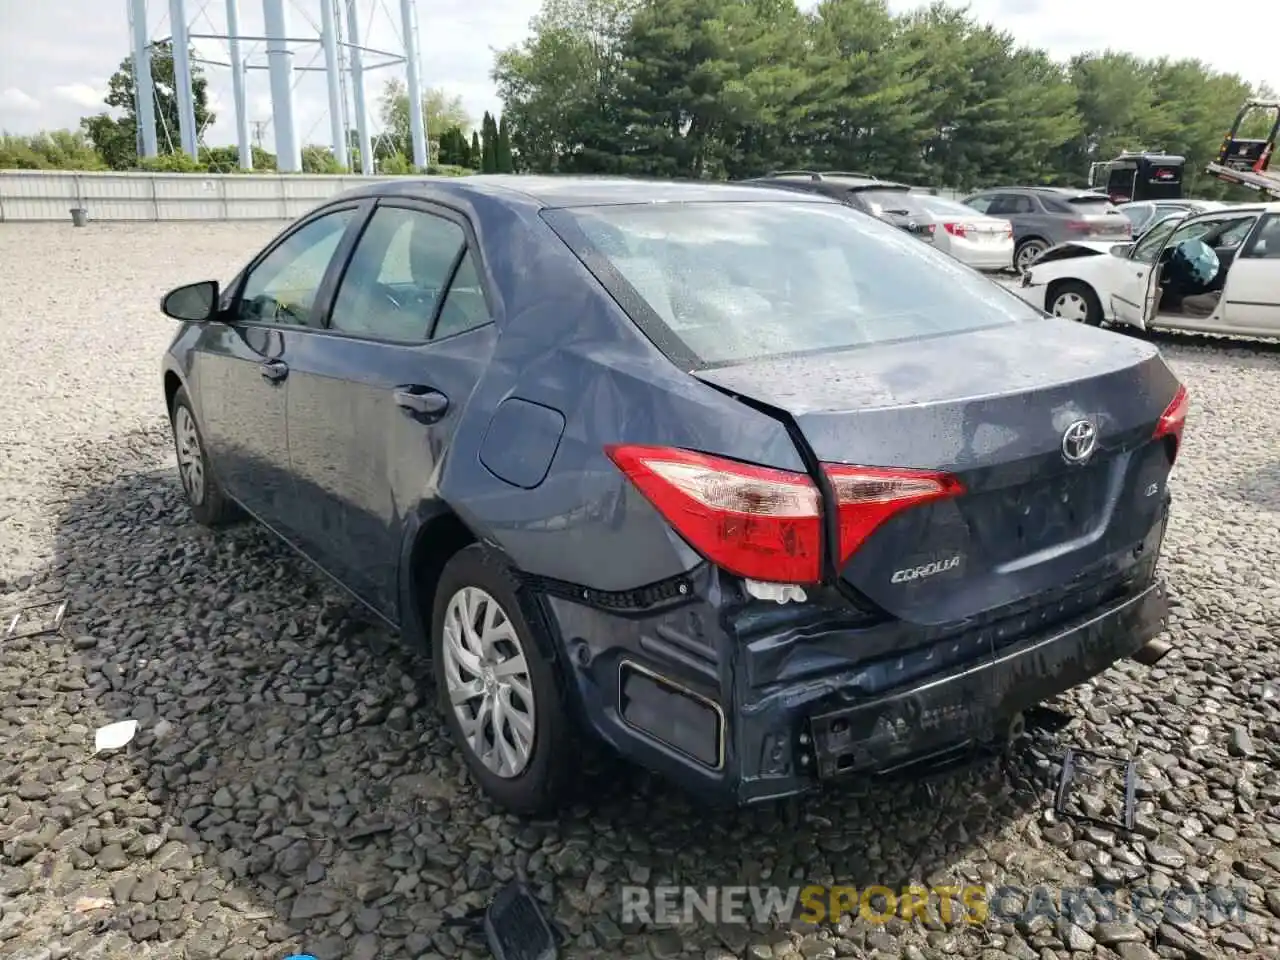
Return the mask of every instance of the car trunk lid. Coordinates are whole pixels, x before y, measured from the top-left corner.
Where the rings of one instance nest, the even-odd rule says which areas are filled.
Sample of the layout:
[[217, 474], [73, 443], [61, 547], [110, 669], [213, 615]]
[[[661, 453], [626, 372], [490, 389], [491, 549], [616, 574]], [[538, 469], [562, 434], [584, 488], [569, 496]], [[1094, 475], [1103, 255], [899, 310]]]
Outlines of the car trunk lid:
[[1132, 225], [1128, 218], [1105, 197], [1087, 195], [1071, 198], [1068, 202], [1073, 212], [1072, 231], [1084, 237], [1100, 238], [1129, 239], [1132, 234]]
[[[1179, 384], [1152, 346], [1079, 325], [1045, 319], [958, 334], [699, 370], [695, 375], [725, 392], [786, 413], [817, 462], [940, 471], [958, 478], [964, 491], [890, 515], [848, 558], [839, 558], [839, 577], [896, 618], [926, 625], [954, 623], [1059, 587], [1118, 553], [1143, 542], [1161, 515], [1164, 485], [1171, 463], [1163, 444], [1152, 442], [1153, 430]], [[1093, 455], [1072, 463], [1066, 433], [1083, 422], [1097, 434]], [[833, 493], [827, 489], [824, 498], [830, 511]]]

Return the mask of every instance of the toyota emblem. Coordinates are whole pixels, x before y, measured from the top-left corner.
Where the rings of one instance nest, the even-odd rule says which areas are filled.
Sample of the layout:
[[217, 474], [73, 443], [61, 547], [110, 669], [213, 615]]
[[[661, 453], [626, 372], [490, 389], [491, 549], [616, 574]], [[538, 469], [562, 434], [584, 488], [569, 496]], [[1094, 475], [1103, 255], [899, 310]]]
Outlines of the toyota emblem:
[[1063, 435], [1061, 445], [1063, 457], [1067, 462], [1075, 464], [1083, 464], [1091, 457], [1095, 450], [1097, 442], [1097, 430], [1094, 424], [1087, 420], [1079, 420], [1068, 426]]

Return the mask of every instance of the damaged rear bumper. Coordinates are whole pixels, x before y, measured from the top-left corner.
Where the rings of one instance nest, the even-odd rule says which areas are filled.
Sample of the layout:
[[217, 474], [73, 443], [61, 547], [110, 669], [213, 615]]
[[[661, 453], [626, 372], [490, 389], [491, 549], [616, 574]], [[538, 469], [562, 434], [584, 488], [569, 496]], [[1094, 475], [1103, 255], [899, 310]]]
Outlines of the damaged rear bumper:
[[1136, 652], [1163, 631], [1167, 615], [1166, 591], [1154, 577], [1155, 556], [1150, 554], [1116, 581], [1114, 567], [1104, 580], [962, 632], [943, 633], [902, 653], [896, 624], [847, 625], [805, 618], [804, 605], [750, 604], [730, 579], [704, 567], [670, 592], [680, 598], [662, 610], [605, 609], [581, 596], [542, 594], [561, 664], [582, 722], [624, 756], [672, 780], [709, 802], [748, 804], [797, 795], [848, 775], [885, 773], [1001, 734], [1017, 714], [1081, 683]]
[[1010, 718], [1099, 674], [1121, 658], [1130, 657], [1162, 630], [1168, 610], [1163, 584], [1155, 583], [1133, 598], [1083, 621], [1000, 651], [982, 662], [930, 679], [918, 685], [862, 703], [814, 715], [808, 721], [814, 766], [822, 779], [853, 772], [882, 772], [959, 742], [992, 740]]

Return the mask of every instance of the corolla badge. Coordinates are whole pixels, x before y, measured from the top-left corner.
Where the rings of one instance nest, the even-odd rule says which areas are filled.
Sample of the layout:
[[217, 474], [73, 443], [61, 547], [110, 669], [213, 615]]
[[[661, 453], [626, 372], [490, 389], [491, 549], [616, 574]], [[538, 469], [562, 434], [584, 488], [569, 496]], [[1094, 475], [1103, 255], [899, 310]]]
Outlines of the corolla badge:
[[1062, 436], [1061, 448], [1064, 459], [1070, 463], [1083, 464], [1093, 455], [1097, 444], [1097, 428], [1090, 420], [1078, 420], [1067, 427]]
[[914, 581], [952, 570], [959, 566], [961, 559], [961, 555], [955, 555], [945, 559], [931, 562], [919, 566], [906, 568], [895, 571], [891, 577], [891, 583], [895, 584]]

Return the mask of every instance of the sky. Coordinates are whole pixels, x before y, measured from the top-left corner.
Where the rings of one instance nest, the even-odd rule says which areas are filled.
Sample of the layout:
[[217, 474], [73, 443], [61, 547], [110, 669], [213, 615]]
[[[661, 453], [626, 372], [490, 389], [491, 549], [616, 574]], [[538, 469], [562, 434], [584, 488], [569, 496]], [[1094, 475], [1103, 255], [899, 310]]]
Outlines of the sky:
[[[0, 132], [21, 133], [77, 126], [81, 116], [100, 111], [107, 81], [131, 48], [126, 0], [0, 0]], [[1012, 33], [1021, 43], [1043, 48], [1061, 60], [1089, 50], [1117, 49], [1148, 57], [1198, 58], [1218, 69], [1239, 73], [1248, 81], [1280, 88], [1280, 60], [1274, 56], [1274, 39], [1266, 30], [1242, 31], [1233, 17], [1194, 14], [1190, 0], [1182, 0], [1191, 16], [1152, 14], [1159, 6], [1105, 0], [969, 0], [973, 15]], [[500, 107], [490, 75], [494, 51], [521, 41], [541, 0], [416, 0], [422, 84], [456, 94], [474, 119]], [[303, 143], [328, 143], [329, 131], [324, 72], [297, 73], [295, 92], [297, 126]], [[403, 48], [399, 0], [358, 0], [363, 44], [399, 53]], [[212, 109], [219, 117], [204, 134], [206, 144], [235, 142], [230, 73], [224, 66], [205, 66]], [[262, 145], [272, 149], [271, 110], [267, 70], [251, 70], [247, 76], [250, 121], [261, 121]], [[226, 0], [186, 0], [191, 33], [226, 34]], [[284, 0], [291, 36], [317, 38], [321, 0]], [[239, 0], [241, 36], [262, 36], [261, 0]], [[147, 0], [149, 33], [155, 40], [169, 35], [167, 0]], [[371, 119], [376, 117], [376, 96], [388, 76], [404, 76], [403, 63], [365, 75]], [[294, 67], [323, 67], [323, 55], [318, 42], [295, 47]], [[201, 57], [226, 62], [225, 41], [194, 40]], [[265, 45], [259, 42], [241, 42], [250, 65], [265, 65]], [[919, 0], [889, 0], [898, 13], [920, 5]]]

